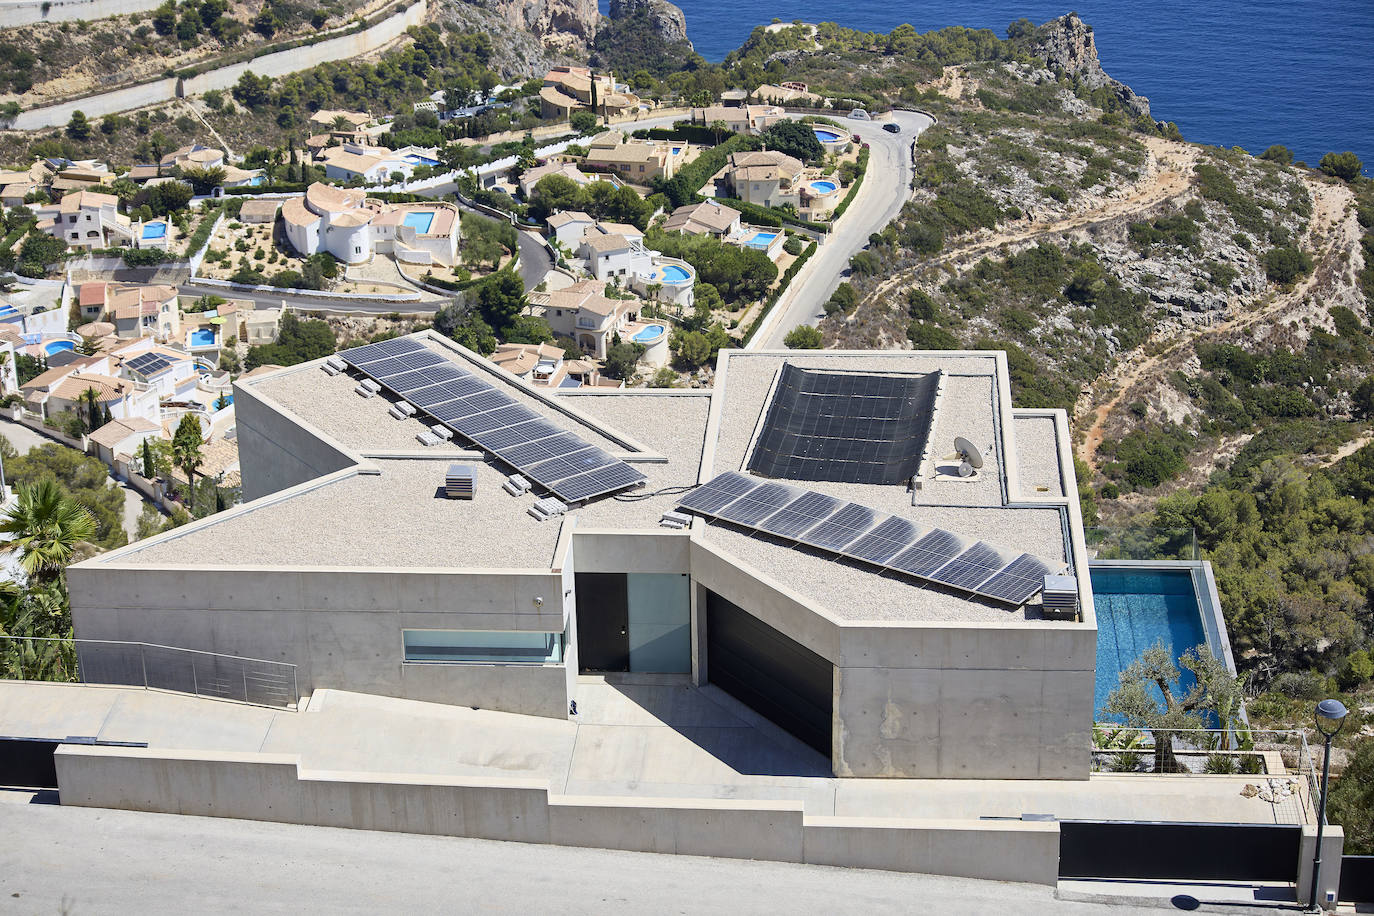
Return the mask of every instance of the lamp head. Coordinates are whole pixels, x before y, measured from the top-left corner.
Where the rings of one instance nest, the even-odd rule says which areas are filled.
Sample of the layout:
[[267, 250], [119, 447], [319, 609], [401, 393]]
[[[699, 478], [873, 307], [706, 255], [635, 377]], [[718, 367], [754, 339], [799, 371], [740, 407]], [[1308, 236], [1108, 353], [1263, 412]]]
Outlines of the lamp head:
[[1324, 699], [1317, 705], [1314, 715], [1316, 727], [1327, 739], [1332, 738], [1341, 730], [1348, 712], [1347, 708], [1337, 699]]

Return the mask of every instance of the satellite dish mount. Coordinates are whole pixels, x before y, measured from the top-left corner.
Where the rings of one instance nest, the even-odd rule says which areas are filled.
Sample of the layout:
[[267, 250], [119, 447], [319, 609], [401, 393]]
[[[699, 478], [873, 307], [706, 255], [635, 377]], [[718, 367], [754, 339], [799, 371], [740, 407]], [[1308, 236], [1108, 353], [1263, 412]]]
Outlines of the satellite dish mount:
[[978, 469], [982, 469], [984, 462], [982, 452], [967, 438], [960, 436], [955, 438], [954, 443], [957, 455], [961, 460], [958, 470], [959, 476], [963, 478], [973, 477]]

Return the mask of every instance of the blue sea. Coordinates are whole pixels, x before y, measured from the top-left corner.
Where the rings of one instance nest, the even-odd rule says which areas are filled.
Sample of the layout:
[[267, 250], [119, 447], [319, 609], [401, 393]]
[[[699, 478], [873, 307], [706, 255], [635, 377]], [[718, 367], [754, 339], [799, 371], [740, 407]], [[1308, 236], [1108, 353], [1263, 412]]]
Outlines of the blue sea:
[[1374, 170], [1374, 0], [1309, 0], [1305, 2], [1266, 0], [1143, 0], [1074, 0], [1073, 5], [985, 0], [948, 3], [859, 0], [830, 4], [784, 0], [742, 6], [726, 0], [676, 0], [686, 15], [688, 34], [701, 56], [716, 63], [746, 39], [753, 27], [773, 20], [834, 21], [851, 28], [886, 32], [905, 22], [922, 32], [953, 25], [991, 29], [1004, 36], [1007, 24], [1023, 16], [1038, 24], [1074, 9], [1094, 30], [1103, 69], [1150, 99], [1155, 119], [1176, 122], [1187, 140], [1259, 152], [1277, 142], [1292, 148], [1297, 158], [1315, 164], [1326, 151], [1354, 150], [1364, 162], [1367, 176]]

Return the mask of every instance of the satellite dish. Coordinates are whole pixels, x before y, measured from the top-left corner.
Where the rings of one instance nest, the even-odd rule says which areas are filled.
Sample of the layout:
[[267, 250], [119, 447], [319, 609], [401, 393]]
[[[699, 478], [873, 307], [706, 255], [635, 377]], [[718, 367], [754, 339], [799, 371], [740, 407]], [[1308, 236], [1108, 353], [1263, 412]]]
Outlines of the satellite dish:
[[[981, 451], [967, 438], [961, 436], [955, 438], [954, 443], [957, 454], [971, 470], [982, 468], [984, 461]], [[961, 474], [961, 476], [971, 476], [968, 474]]]

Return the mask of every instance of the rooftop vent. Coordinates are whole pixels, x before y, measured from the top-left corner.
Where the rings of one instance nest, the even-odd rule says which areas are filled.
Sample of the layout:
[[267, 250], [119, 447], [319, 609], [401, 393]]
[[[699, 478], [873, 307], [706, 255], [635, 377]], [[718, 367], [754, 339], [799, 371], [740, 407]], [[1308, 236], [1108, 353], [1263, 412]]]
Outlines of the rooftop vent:
[[534, 519], [541, 521], [564, 514], [567, 510], [566, 504], [552, 497], [546, 497], [535, 502], [527, 511]]
[[1044, 614], [1047, 618], [1069, 620], [1076, 620], [1078, 613], [1078, 585], [1076, 576], [1066, 575], [1046, 575], [1042, 597]]
[[448, 467], [445, 479], [445, 492], [447, 497], [451, 499], [473, 499], [475, 495], [475, 470], [472, 465], [460, 464], [453, 464]]
[[415, 408], [404, 400], [393, 405], [388, 412], [392, 416], [396, 419], [403, 420], [413, 416], [416, 412]]
[[531, 486], [530, 482], [525, 478], [517, 473], [509, 476], [503, 485], [503, 489], [511, 495], [516, 496], [522, 495], [530, 490]]
[[688, 514], [673, 511], [664, 512], [659, 523], [661, 527], [676, 529], [680, 529], [685, 528], [690, 525], [691, 518]]

